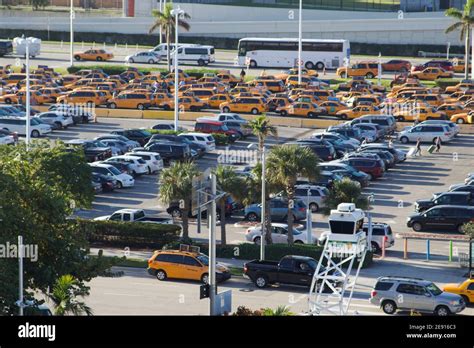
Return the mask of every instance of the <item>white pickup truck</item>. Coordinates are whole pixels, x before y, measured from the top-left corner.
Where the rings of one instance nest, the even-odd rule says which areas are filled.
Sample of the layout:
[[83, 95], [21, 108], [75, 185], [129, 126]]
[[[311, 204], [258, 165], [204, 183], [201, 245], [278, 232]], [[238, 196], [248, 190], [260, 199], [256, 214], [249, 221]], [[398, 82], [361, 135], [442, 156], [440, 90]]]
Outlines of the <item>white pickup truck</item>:
[[94, 220], [101, 221], [111, 221], [134, 222], [151, 223], [166, 224], [173, 224], [173, 220], [169, 218], [153, 217], [146, 216], [146, 215], [143, 209], [123, 209], [115, 212], [111, 215], [103, 216], [95, 218]]

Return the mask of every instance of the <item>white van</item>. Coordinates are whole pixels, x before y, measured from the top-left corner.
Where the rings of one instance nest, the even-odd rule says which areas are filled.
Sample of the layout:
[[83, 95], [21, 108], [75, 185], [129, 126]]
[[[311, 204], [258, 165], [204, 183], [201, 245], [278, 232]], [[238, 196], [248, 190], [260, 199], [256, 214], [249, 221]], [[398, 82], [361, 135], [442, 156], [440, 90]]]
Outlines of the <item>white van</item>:
[[418, 138], [423, 142], [428, 142], [435, 143], [437, 137], [440, 137], [442, 142], [447, 142], [451, 141], [454, 137], [454, 133], [450, 129], [448, 125], [437, 124], [421, 125], [421, 124], [416, 126], [410, 127], [401, 131], [398, 135], [398, 140], [404, 144], [411, 142], [416, 142]]
[[116, 168], [110, 164], [100, 163], [90, 163], [89, 165], [93, 173], [97, 173], [105, 175], [117, 181], [118, 188], [120, 189], [124, 187], [133, 187], [135, 182], [134, 178], [127, 174], [121, 172]]
[[[178, 47], [178, 61], [187, 63], [192, 62], [196, 63], [200, 66], [207, 65], [211, 63], [215, 62], [215, 51], [214, 46], [193, 45], [193, 46]], [[173, 63], [174, 51], [171, 54], [171, 64]]]
[[25, 56], [26, 56], [26, 51], [27, 39], [29, 42], [29, 57], [34, 58], [40, 54], [41, 48], [41, 39], [36, 38], [32, 37], [26, 38], [17, 37], [13, 39], [13, 46], [15, 50], [16, 55]]
[[[17, 133], [21, 135], [26, 135], [26, 117], [0, 117], [0, 129], [6, 130], [10, 132]], [[31, 137], [36, 138], [51, 133], [52, 129], [50, 125], [44, 123], [40, 123], [39, 119], [30, 118], [30, 133]]]
[[[162, 43], [153, 48], [154, 49], [148, 50], [151, 52], [155, 52], [155, 54], [159, 55], [161, 59], [167, 59], [167, 52], [168, 46], [166, 43]], [[195, 46], [197, 46], [194, 44], [179, 44], [178, 47]], [[173, 52], [175, 48], [175, 44], [174, 43], [170, 43], [170, 51]]]

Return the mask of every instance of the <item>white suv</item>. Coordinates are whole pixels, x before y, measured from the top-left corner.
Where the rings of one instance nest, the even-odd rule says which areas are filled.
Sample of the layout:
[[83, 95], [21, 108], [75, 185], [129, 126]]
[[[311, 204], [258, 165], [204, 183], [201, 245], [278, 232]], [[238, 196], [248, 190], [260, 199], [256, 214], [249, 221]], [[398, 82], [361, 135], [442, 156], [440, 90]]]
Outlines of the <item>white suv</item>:
[[317, 212], [321, 207], [325, 206], [324, 200], [329, 193], [328, 189], [325, 187], [313, 185], [296, 185], [295, 188], [295, 197], [302, 200], [306, 204], [310, 203], [308, 204], [312, 212]]
[[441, 142], [448, 142], [452, 140], [454, 136], [453, 130], [452, 132], [449, 126], [445, 125], [437, 124], [430, 124], [428, 125], [418, 125], [401, 131], [398, 136], [398, 140], [405, 144], [412, 142], [416, 142], [420, 138], [422, 142], [430, 142], [434, 143], [437, 137], [441, 137]]
[[206, 152], [207, 152], [215, 150], [215, 140], [212, 135], [205, 133], [191, 132], [189, 133], [182, 133], [178, 136], [183, 137], [187, 139], [200, 145], [202, 145], [206, 147]]
[[158, 172], [162, 170], [164, 166], [163, 160], [160, 155], [160, 154], [156, 152], [137, 151], [135, 152], [130, 152], [125, 154], [125, 155], [130, 156], [134, 156], [139, 157], [145, 161], [148, 170], [148, 174], [150, 174]]

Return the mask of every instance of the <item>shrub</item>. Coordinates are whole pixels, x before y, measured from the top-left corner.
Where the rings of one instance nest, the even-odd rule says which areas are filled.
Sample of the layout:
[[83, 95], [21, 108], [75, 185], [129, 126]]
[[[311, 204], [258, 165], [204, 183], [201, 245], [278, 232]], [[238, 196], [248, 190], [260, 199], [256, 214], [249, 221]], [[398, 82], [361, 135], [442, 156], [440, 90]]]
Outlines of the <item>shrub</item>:
[[212, 133], [212, 135], [215, 140], [216, 146], [224, 146], [229, 144], [229, 140], [228, 136], [224, 135], [225, 134], [216, 133]]
[[156, 134], [173, 135], [177, 135], [184, 132], [185, 131], [180, 130], [176, 131], [172, 130], [161, 130], [151, 129], [147, 129], [145, 130], [152, 134]]
[[156, 224], [151, 223], [129, 222], [103, 221], [86, 220], [78, 219], [73, 221], [81, 232], [85, 232], [89, 242], [99, 244], [123, 247], [141, 247], [162, 248], [164, 245], [178, 241], [181, 231], [181, 227], [176, 225]]
[[[118, 75], [127, 70], [129, 67], [122, 65], [106, 65], [95, 64], [91, 65], [76, 65], [67, 68], [67, 71], [72, 74], [82, 69], [99, 69], [103, 71], [109, 75]], [[205, 73], [212, 73], [217, 74], [220, 70], [212, 69], [197, 69], [186, 69], [183, 71], [192, 77], [198, 79], [204, 76]], [[168, 73], [167, 69], [161, 68], [147, 68], [137, 67], [137, 70], [145, 74], [156, 73], [160, 73], [165, 75]]]
[[449, 86], [453, 86], [458, 84], [460, 81], [459, 79], [447, 78], [442, 78], [444, 79], [439, 79], [435, 80], [435, 84], [436, 86], [441, 88], [444, 89]]

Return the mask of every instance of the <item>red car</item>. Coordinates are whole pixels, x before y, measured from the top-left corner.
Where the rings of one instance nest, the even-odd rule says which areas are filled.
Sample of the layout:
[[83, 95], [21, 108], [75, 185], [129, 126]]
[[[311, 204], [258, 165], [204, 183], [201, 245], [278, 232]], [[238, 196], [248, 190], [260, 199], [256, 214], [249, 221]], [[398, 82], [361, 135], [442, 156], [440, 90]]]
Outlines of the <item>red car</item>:
[[388, 61], [389, 62], [382, 63], [382, 67], [383, 71], [393, 71], [406, 72], [410, 71], [411, 67], [412, 66], [410, 62], [406, 60], [400, 60], [395, 59]]
[[228, 128], [223, 122], [217, 121], [205, 120], [197, 121], [195, 125], [195, 132], [209, 133], [226, 134], [229, 139], [229, 141], [233, 142], [239, 139], [239, 134], [236, 130]]
[[453, 71], [454, 73], [454, 67], [452, 62], [451, 61], [443, 60], [432, 60], [420, 65], [413, 66], [411, 70], [414, 71], [421, 71], [429, 67], [437, 67], [441, 68], [446, 71]]
[[356, 157], [354, 158], [349, 158], [341, 161], [341, 162], [349, 165], [369, 175], [370, 176], [370, 180], [378, 178], [384, 176], [384, 171], [383, 164], [379, 160], [370, 158], [362, 157]]

